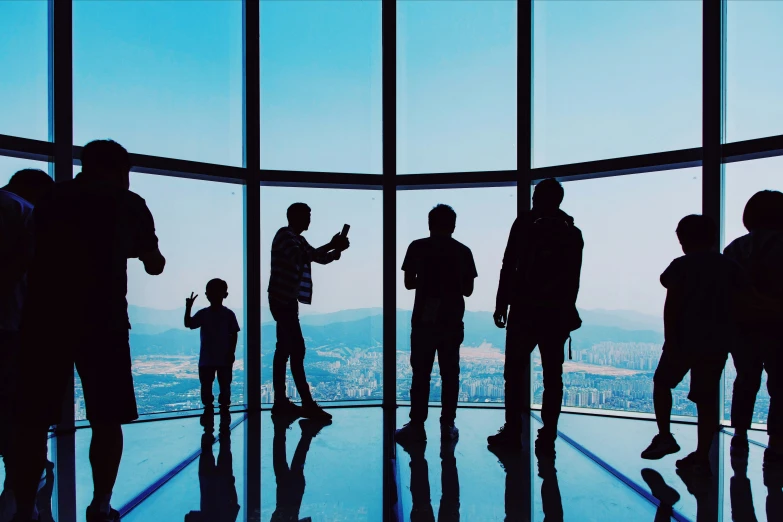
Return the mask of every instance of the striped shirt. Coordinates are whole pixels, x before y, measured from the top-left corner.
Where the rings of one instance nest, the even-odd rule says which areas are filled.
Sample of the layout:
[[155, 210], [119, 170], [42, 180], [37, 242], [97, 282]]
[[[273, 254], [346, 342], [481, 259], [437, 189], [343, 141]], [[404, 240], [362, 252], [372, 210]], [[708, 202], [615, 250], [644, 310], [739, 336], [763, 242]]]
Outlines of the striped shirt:
[[282, 303], [287, 304], [294, 300], [298, 300], [301, 304], [311, 304], [313, 288], [311, 272], [311, 263], [328, 264], [336, 258], [332, 252], [327, 253], [318, 251], [309, 244], [306, 239], [288, 227], [282, 227], [276, 234], [273, 240], [271, 254], [271, 270], [268, 290], [270, 297]]

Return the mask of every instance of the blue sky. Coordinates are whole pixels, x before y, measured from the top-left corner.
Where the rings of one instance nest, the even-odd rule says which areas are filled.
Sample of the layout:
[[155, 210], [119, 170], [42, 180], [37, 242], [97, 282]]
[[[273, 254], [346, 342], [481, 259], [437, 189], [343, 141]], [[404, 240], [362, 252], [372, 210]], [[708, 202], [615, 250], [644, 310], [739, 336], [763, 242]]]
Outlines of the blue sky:
[[[534, 17], [534, 166], [540, 166], [698, 146], [701, 138], [701, 4], [695, 1], [573, 2], [536, 1]], [[232, 165], [242, 164], [242, 81], [241, 2], [226, 0], [74, 2], [74, 137], [79, 145], [95, 138], [114, 138], [134, 152]], [[379, 1], [263, 1], [261, 9], [262, 166], [271, 169], [380, 173], [381, 164], [381, 14]], [[503, 1], [405, 1], [398, 3], [398, 161], [400, 173], [512, 169], [516, 167], [516, 2]], [[659, 315], [664, 295], [657, 276], [680, 251], [673, 231], [680, 216], [700, 210], [700, 168], [566, 184], [565, 210], [574, 215], [587, 240], [580, 305], [589, 308], [624, 308]], [[243, 295], [242, 186], [133, 174], [133, 189], [145, 197], [155, 216], [169, 271], [153, 279], [130, 263], [130, 303], [174, 309], [191, 290], [201, 293], [208, 278], [219, 276], [229, 280], [231, 306], [241, 306]], [[314, 224], [306, 236], [315, 246], [328, 240], [345, 222], [350, 223], [353, 245], [339, 264], [315, 268], [316, 297], [312, 312], [381, 305], [381, 192], [374, 191], [262, 188], [262, 260], [267, 267], [269, 244], [290, 203], [301, 200], [313, 206]], [[783, 2], [728, 2], [726, 138], [734, 141], [783, 132], [783, 72], [769, 64], [783, 62]], [[468, 300], [468, 310], [492, 309], [497, 275], [515, 205], [513, 188], [399, 192], [398, 265], [410, 240], [427, 235], [426, 214], [437, 202], [451, 203], [459, 214], [456, 237], [475, 250], [479, 274], [476, 294]], [[47, 14], [45, 1], [0, 2], [0, 67], [12, 81], [0, 81], [0, 133], [39, 139], [48, 138], [47, 59]], [[759, 188], [783, 188], [780, 171], [783, 160], [771, 159], [726, 166], [726, 240], [742, 233], [740, 217], [745, 200]], [[0, 184], [14, 171], [34, 162], [0, 157]], [[398, 283], [398, 304], [409, 308], [413, 296]]]

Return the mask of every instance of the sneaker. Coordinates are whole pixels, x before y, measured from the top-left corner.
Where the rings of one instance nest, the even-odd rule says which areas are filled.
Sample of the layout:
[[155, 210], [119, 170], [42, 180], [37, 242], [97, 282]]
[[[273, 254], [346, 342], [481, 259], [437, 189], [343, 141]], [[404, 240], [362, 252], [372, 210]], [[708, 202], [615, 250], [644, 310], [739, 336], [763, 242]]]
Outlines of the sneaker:
[[769, 488], [780, 488], [783, 484], [783, 454], [774, 452], [767, 448], [764, 453], [763, 468], [763, 472], [764, 484]]
[[332, 420], [332, 415], [327, 412], [322, 408], [315, 402], [302, 406], [301, 411], [301, 416], [307, 418], [324, 422]]
[[427, 440], [426, 431], [422, 422], [411, 421], [395, 432], [395, 441], [403, 445], [423, 442]]
[[300, 426], [303, 436], [307, 436], [313, 438], [317, 436], [323, 428], [331, 424], [331, 420], [323, 422], [307, 418], [306, 418], [299, 421]]
[[510, 428], [506, 423], [498, 430], [497, 434], [489, 436], [487, 440], [489, 446], [501, 446], [516, 449], [521, 449], [522, 444], [521, 437], [521, 432], [517, 429]]
[[89, 506], [86, 511], [86, 522], [120, 522], [120, 515], [118, 511], [114, 509], [110, 509], [108, 513], [104, 513], [100, 511], [92, 506]]
[[700, 456], [694, 452], [681, 459], [676, 461], [676, 466], [678, 470], [688, 474], [704, 476], [711, 476], [711, 471], [710, 464], [708, 459]]
[[732, 459], [743, 458], [747, 458], [749, 454], [749, 442], [747, 436], [734, 435], [731, 440], [730, 451], [730, 455]]
[[660, 501], [661, 506], [672, 506], [680, 500], [680, 495], [675, 489], [669, 486], [658, 472], [652, 469], [646, 468], [641, 471], [642, 478], [648, 486], [653, 496]]
[[272, 408], [272, 415], [279, 417], [290, 417], [297, 418], [302, 416], [302, 408], [287, 399], [277, 401], [276, 400]]
[[700, 504], [709, 498], [712, 481], [711, 476], [692, 473], [688, 471], [677, 468], [676, 472], [686, 486], [689, 493], [696, 497], [697, 504]]
[[449, 423], [445, 424], [441, 423], [441, 440], [452, 441], [459, 439], [459, 431], [457, 427], [453, 423]]
[[651, 443], [641, 454], [641, 458], [649, 460], [657, 460], [662, 458], [667, 455], [676, 453], [680, 451], [679, 445], [671, 434], [658, 434], [653, 439]]

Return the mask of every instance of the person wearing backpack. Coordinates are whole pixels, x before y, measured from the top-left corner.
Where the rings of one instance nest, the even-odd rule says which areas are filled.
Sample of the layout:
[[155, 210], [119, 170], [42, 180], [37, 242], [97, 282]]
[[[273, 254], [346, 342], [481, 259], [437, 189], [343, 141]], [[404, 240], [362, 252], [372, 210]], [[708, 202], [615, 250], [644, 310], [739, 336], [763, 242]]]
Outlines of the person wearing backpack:
[[506, 421], [497, 434], [487, 438], [491, 447], [521, 448], [522, 415], [528, 415], [528, 405], [522, 404], [522, 375], [529, 370], [530, 355], [537, 345], [541, 353], [544, 387], [542, 413], [543, 427], [539, 430], [535, 453], [540, 457], [554, 457], [558, 423], [563, 393], [562, 368], [564, 361], [564, 346], [571, 333], [582, 325], [576, 307], [584, 244], [581, 232], [574, 224], [574, 219], [559, 208], [564, 196], [563, 186], [554, 179], [545, 179], [537, 185], [534, 193], [532, 210], [519, 217], [512, 226], [501, 269], [494, 319], [496, 326], [507, 330], [504, 376], [505, 381]]
[[[731, 423], [735, 430], [731, 443], [731, 453], [733, 457], [747, 457], [749, 449], [747, 433], [751, 425], [756, 396], [761, 384], [762, 371], [767, 370], [770, 401], [767, 428], [770, 443], [764, 457], [765, 476], [771, 472], [783, 475], [783, 358], [779, 331], [780, 321], [776, 315], [757, 311], [746, 315], [740, 320], [741, 341], [730, 350], [737, 373], [732, 395]], [[756, 292], [778, 303], [783, 302], [783, 192], [764, 190], [753, 195], [746, 205], [743, 215], [743, 223], [749, 233], [736, 239], [724, 249], [724, 254], [744, 268]]]

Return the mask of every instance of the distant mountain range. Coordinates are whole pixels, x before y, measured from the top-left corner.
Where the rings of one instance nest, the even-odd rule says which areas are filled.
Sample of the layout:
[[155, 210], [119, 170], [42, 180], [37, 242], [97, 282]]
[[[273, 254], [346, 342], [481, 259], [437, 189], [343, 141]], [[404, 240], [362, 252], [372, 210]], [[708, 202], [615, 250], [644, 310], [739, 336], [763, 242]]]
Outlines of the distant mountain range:
[[[310, 353], [317, 351], [341, 352], [346, 355], [355, 350], [378, 351], [382, 350], [383, 330], [381, 308], [368, 308], [342, 311], [326, 314], [302, 315], [301, 320], [302, 328]], [[199, 355], [199, 335], [197, 331], [185, 330], [182, 325], [183, 310], [159, 310], [130, 306], [129, 313], [133, 326], [130, 337], [133, 356], [150, 355]], [[583, 321], [583, 327], [573, 333], [573, 347], [586, 348], [598, 342], [630, 342], [663, 343], [662, 325], [659, 318], [630, 311], [580, 310]], [[495, 328], [491, 312], [469, 312], [465, 313], [465, 346], [475, 347], [488, 343], [501, 348], [505, 342], [505, 330]], [[397, 350], [409, 351], [409, 343], [411, 311], [397, 310]], [[262, 327], [262, 357], [264, 365], [270, 364], [276, 341], [275, 322], [263, 322]], [[241, 324], [243, 310], [234, 310]]]

